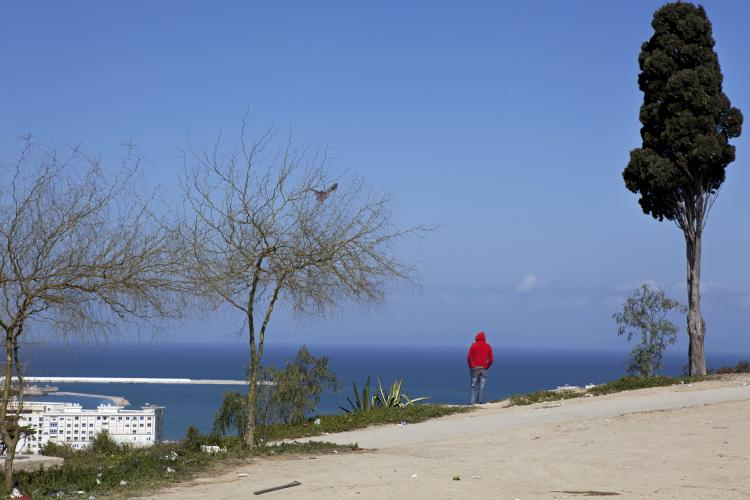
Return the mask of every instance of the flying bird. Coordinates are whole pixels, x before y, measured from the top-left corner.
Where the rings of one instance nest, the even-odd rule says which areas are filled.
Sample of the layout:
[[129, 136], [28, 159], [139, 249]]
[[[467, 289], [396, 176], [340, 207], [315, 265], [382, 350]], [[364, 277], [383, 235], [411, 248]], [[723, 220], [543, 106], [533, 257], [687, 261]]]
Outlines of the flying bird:
[[312, 189], [316, 197], [319, 202], [323, 202], [330, 194], [337, 190], [338, 186], [338, 183], [333, 183], [328, 189], [324, 190], [318, 190]]

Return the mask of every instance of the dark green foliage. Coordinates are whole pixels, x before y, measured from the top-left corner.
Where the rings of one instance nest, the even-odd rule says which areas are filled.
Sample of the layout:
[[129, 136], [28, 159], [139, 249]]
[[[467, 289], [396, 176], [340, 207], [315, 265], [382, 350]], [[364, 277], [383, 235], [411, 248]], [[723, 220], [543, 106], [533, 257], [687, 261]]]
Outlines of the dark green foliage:
[[675, 343], [678, 329], [667, 317], [670, 312], [674, 310], [685, 311], [684, 307], [678, 302], [669, 298], [661, 288], [653, 289], [645, 283], [633, 293], [624, 303], [622, 312], [612, 315], [618, 326], [617, 335], [626, 335], [629, 342], [634, 337], [639, 338], [639, 342], [634, 346], [629, 359], [628, 372], [632, 374], [647, 377], [653, 376], [663, 365], [662, 359], [667, 346]]
[[652, 24], [654, 31], [653, 37], [642, 45], [639, 61], [641, 72], [637, 83], [644, 94], [644, 101], [640, 112], [642, 147], [631, 151], [630, 160], [623, 174], [627, 188], [641, 196], [639, 202], [644, 212], [659, 220], [681, 218], [680, 211], [700, 203], [702, 194], [715, 193], [725, 178], [725, 167], [735, 159], [735, 147], [729, 144], [729, 139], [740, 136], [742, 116], [722, 91], [723, 78], [714, 46], [711, 24], [703, 8], [689, 3], [670, 3], [655, 12]]

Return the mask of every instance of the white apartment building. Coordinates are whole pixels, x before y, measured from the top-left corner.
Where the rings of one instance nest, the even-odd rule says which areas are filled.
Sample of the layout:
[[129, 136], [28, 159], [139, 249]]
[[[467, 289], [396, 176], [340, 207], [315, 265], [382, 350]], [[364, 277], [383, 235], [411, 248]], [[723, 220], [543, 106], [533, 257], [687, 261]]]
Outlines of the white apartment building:
[[29, 425], [35, 429], [36, 433], [21, 440], [17, 447], [17, 452], [37, 454], [43, 445], [49, 442], [69, 445], [75, 449], [85, 448], [99, 432], [106, 431], [113, 440], [119, 443], [127, 443], [138, 447], [151, 445], [162, 440], [164, 407], [148, 405], [139, 410], [126, 410], [123, 406], [108, 405], [100, 405], [95, 409], [83, 409], [80, 404], [60, 402], [26, 402], [23, 406], [21, 417], [21, 425]]

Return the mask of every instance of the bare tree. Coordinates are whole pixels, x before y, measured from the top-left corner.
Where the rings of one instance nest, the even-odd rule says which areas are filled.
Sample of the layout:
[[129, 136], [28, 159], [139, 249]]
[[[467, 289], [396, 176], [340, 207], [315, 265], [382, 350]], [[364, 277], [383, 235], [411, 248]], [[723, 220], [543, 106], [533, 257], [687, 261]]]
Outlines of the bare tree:
[[[24, 333], [35, 330], [66, 335], [105, 335], [114, 331], [122, 318], [146, 319], [169, 316], [179, 311], [177, 288], [172, 280], [175, 254], [170, 232], [149, 214], [147, 204], [139, 200], [132, 181], [139, 170], [140, 159], [128, 145], [126, 156], [115, 177], [110, 179], [103, 173], [99, 158], [89, 158], [77, 148], [67, 148], [64, 155], [34, 143], [27, 137], [14, 161], [0, 163], [3, 181], [0, 187], [0, 330], [4, 335], [5, 354], [0, 402], [0, 436], [7, 449], [4, 477], [6, 491], [12, 489], [12, 470], [17, 444], [22, 436], [19, 425], [23, 403], [24, 377], [20, 349]], [[11, 385], [17, 376], [17, 386]]]
[[185, 264], [186, 275], [198, 295], [212, 299], [216, 305], [228, 304], [242, 315], [249, 342], [246, 445], [253, 447], [255, 423], [254, 412], [258, 375], [269, 321], [276, 306], [282, 302], [300, 316], [321, 315], [345, 302], [376, 303], [383, 300], [390, 280], [412, 280], [414, 270], [398, 261], [393, 245], [404, 236], [424, 228], [414, 228], [404, 231], [393, 229], [389, 209], [389, 195], [368, 193], [362, 181], [341, 179], [332, 185], [325, 152], [319, 149], [295, 149], [290, 138], [278, 147], [274, 145], [272, 129], [253, 143], [246, 142], [245, 125], [243, 121], [239, 152], [223, 154], [221, 136], [212, 148], [197, 152], [189, 143], [185, 156], [184, 192], [191, 215], [179, 235], [189, 248]]

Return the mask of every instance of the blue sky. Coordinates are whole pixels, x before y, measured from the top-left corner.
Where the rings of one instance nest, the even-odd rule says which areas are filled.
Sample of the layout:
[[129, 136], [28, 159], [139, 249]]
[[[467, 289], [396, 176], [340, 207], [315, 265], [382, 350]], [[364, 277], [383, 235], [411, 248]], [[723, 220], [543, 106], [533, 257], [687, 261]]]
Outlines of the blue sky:
[[[130, 2], [14, 2], [0, 6], [0, 52], [3, 63], [0, 84], [0, 152], [12, 152], [17, 137], [28, 132], [55, 144], [80, 143], [114, 161], [121, 142], [132, 139], [149, 160], [146, 176], [153, 185], [174, 186], [180, 167], [179, 152], [189, 132], [196, 144], [211, 143], [220, 127], [235, 131], [246, 109], [256, 133], [273, 123], [283, 131], [290, 127], [298, 143], [328, 143], [335, 158], [334, 170], [365, 176], [372, 185], [393, 192], [396, 223], [403, 227], [424, 223], [440, 225], [440, 230], [401, 248], [404, 258], [418, 263], [423, 283], [419, 290], [395, 289], [384, 306], [368, 310], [345, 306], [326, 320], [292, 321], [283, 313], [273, 319], [269, 341], [306, 343], [466, 344], [480, 328], [496, 346], [599, 348], [626, 348], [611, 319], [626, 295], [643, 280], [661, 284], [672, 296], [685, 300], [684, 240], [674, 224], [656, 222], [641, 213], [636, 197], [626, 190], [620, 177], [631, 149], [640, 145], [638, 115], [642, 97], [636, 86], [639, 45], [651, 35], [651, 14], [662, 2], [281, 2]], [[704, 242], [704, 304], [708, 349], [750, 352], [750, 270], [747, 265], [750, 237], [746, 228], [750, 207], [749, 133], [736, 140], [737, 154], [710, 220]], [[750, 114], [749, 2], [704, 2], [712, 22], [728, 96], [746, 115]], [[236, 342], [237, 319], [220, 313], [206, 322], [191, 320], [174, 329], [165, 342], [179, 339]]]

